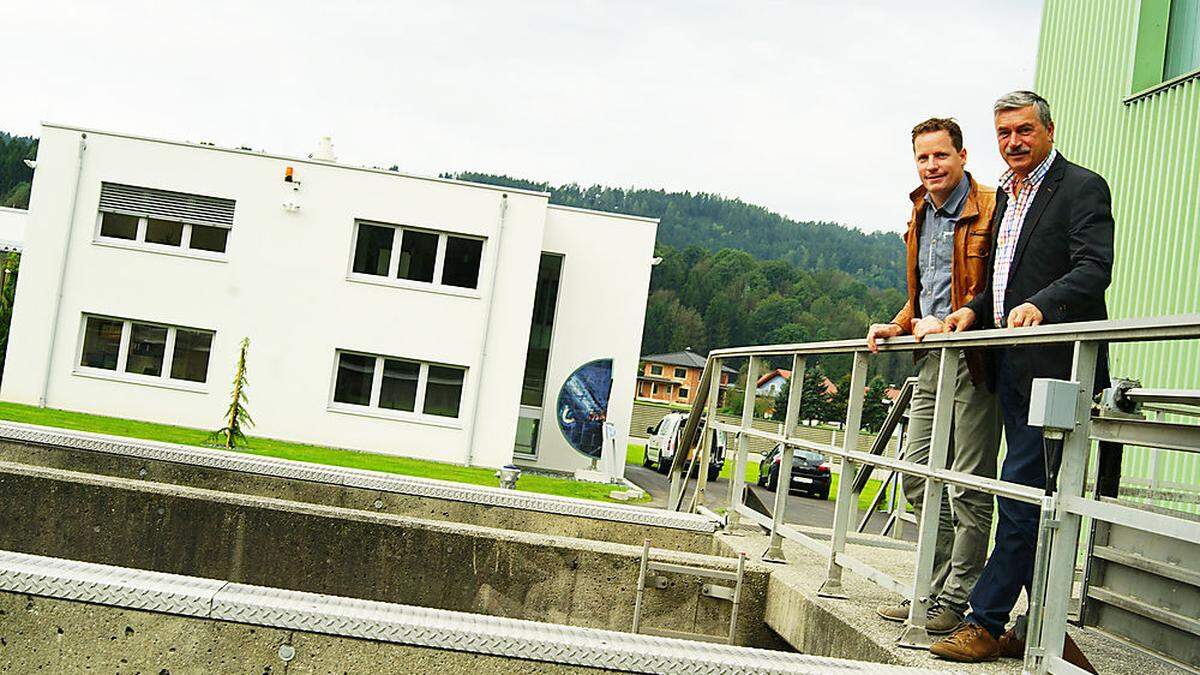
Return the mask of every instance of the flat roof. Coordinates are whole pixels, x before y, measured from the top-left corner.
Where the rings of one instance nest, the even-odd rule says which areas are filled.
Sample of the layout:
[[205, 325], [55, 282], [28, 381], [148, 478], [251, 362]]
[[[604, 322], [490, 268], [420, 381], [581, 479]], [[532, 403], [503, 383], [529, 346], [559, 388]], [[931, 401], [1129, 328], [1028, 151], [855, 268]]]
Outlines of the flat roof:
[[43, 127], [156, 143], [279, 160], [300, 164], [307, 164], [365, 172], [467, 187], [477, 188], [510, 193], [549, 198], [550, 193], [460, 180], [409, 174], [401, 172], [325, 161], [311, 158], [285, 155], [184, 141], [172, 140], [49, 122], [42, 122]]
[[599, 210], [582, 208], [550, 203], [547, 207], [558, 210], [600, 215], [608, 217], [615, 217], [656, 224], [660, 223], [660, 219], [617, 212]]

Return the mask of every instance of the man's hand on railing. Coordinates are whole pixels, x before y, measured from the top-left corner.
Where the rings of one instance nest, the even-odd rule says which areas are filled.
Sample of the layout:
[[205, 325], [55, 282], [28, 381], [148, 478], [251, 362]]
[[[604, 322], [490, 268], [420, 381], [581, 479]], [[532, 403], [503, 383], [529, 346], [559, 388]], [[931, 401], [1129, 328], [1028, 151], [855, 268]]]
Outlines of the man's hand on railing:
[[927, 335], [937, 333], [941, 333], [946, 331], [944, 323], [934, 315], [924, 317], [913, 324], [912, 333], [915, 340], [919, 342]]
[[885, 324], [872, 324], [869, 328], [866, 339], [868, 348], [872, 353], [878, 353], [878, 347], [877, 340], [882, 339], [899, 336], [903, 332], [901, 326], [895, 323], [889, 323]]
[[944, 327], [946, 332], [961, 332], [967, 330], [975, 323], [976, 315], [974, 311], [968, 307], [962, 307], [947, 316], [944, 322]]
[[1040, 325], [1043, 319], [1043, 314], [1034, 304], [1027, 302], [1014, 308], [1010, 313], [1007, 320], [1007, 327], [1009, 328]]

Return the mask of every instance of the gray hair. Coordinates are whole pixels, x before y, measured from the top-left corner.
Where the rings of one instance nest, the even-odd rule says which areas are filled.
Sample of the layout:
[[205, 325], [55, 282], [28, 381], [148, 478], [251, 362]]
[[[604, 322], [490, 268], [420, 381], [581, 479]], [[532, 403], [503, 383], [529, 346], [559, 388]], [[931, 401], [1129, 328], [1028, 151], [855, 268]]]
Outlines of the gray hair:
[[1030, 106], [1035, 106], [1039, 121], [1048, 129], [1052, 122], [1049, 104], [1043, 97], [1034, 92], [1026, 90], [1017, 90], [1006, 94], [997, 99], [993, 108], [994, 114], [1006, 110], [1018, 109]]

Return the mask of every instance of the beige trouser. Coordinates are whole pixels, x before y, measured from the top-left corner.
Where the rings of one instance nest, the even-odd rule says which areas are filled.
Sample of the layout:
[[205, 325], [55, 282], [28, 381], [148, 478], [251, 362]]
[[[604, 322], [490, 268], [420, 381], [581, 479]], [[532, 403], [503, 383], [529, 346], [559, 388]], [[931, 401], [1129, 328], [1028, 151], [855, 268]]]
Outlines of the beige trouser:
[[[993, 511], [993, 498], [989, 494], [948, 485], [943, 492], [935, 550], [931, 592], [939, 601], [962, 614], [966, 610], [968, 598], [985, 564]], [[976, 386], [971, 381], [965, 358], [960, 358], [955, 389], [951, 442], [947, 465], [952, 470], [996, 479], [1001, 422], [997, 397], [983, 385]], [[928, 463], [933, 425], [935, 398], [941, 352], [931, 351], [921, 359], [917, 386], [910, 405], [906, 459], [919, 463]], [[916, 517], [920, 520], [924, 486], [923, 478], [905, 475], [902, 480], [905, 497], [913, 506]]]

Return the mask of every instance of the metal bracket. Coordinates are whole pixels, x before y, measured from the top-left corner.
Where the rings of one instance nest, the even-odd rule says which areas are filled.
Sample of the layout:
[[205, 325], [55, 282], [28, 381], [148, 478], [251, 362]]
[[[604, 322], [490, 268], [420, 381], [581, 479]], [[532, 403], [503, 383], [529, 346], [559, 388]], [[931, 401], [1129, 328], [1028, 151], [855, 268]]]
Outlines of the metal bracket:
[[732, 602], [734, 597], [734, 588], [715, 584], [704, 584], [701, 590], [701, 594], [705, 596]]
[[900, 634], [896, 639], [897, 646], [905, 648], [920, 649], [927, 649], [932, 645], [934, 641], [932, 637], [925, 628], [910, 625], [906, 625]]
[[771, 547], [765, 552], [761, 558], [765, 562], [784, 564], [788, 562], [784, 555], [781, 545], [777, 547]]
[[841, 582], [827, 579], [820, 587], [817, 593], [818, 597], [822, 597], [836, 599], [849, 599], [843, 592], [843, 588]]

